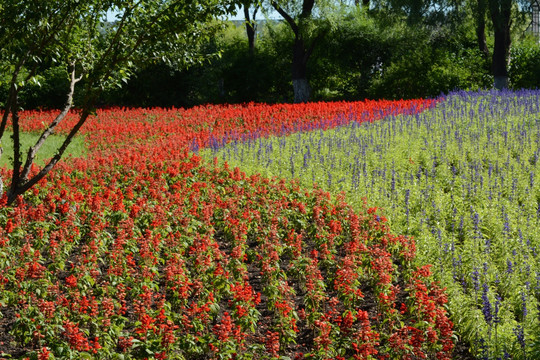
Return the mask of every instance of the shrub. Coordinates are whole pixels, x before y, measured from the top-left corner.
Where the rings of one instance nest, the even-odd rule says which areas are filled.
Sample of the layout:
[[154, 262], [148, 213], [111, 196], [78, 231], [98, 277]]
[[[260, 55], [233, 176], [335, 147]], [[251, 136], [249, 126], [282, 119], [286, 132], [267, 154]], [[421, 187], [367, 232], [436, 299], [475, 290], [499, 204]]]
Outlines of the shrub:
[[510, 56], [511, 60], [509, 70], [509, 74], [512, 86], [514, 89], [525, 88], [540, 88], [540, 44], [536, 39], [528, 38], [526, 40], [518, 43], [512, 47]]

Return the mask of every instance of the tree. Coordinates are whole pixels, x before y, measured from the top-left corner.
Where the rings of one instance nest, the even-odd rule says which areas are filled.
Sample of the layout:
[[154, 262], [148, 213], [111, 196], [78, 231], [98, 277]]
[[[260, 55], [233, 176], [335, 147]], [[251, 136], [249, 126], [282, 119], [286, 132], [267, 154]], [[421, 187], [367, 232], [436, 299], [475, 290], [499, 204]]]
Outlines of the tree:
[[[366, 8], [369, 8], [370, 2], [370, 0], [362, 0], [362, 6]], [[360, 0], [354, 0], [355, 5], [358, 6], [360, 5]]]
[[[437, 12], [449, 19], [452, 23], [457, 24], [463, 23], [463, 18], [467, 15], [461, 10], [466, 7], [470, 7], [475, 29], [475, 34], [478, 48], [485, 59], [491, 60], [491, 72], [494, 78], [493, 88], [500, 89], [509, 87], [508, 67], [512, 33], [519, 29], [523, 24], [526, 13], [530, 5], [529, 0], [388, 0], [391, 8], [403, 10], [408, 13], [409, 17], [415, 14], [414, 9], [424, 9], [412, 17], [423, 21]], [[486, 37], [486, 28], [490, 28], [486, 22], [486, 16], [491, 20], [493, 38], [494, 42], [492, 51], [490, 51]], [[453, 13], [459, 16], [445, 16]]]
[[[0, 140], [4, 135], [10, 119], [12, 127], [13, 153], [13, 171], [7, 197], [8, 205], [47, 175], [61, 158], [71, 141], [90, 115], [102, 91], [109, 86], [117, 86], [127, 79], [135, 66], [150, 61], [162, 61], [188, 64], [202, 60], [203, 56], [196, 50], [201, 41], [211, 33], [213, 27], [208, 25], [211, 19], [227, 10], [219, 0], [207, 0], [203, 2], [188, 0], [40, 0], [0, 0], [0, 62], [1, 70], [10, 74], [8, 95], [5, 100], [0, 129]], [[58, 116], [47, 126], [35, 144], [27, 150], [24, 162], [20, 141], [19, 116], [20, 107], [19, 94], [27, 82], [37, 81], [40, 70], [40, 64], [54, 62], [62, 64], [70, 71], [69, 86], [65, 105]], [[31, 175], [31, 169], [38, 151], [73, 106], [76, 89], [79, 93], [78, 122], [70, 131], [52, 159], [36, 173]], [[111, 13], [117, 14], [114, 22], [108, 22], [106, 16]], [[4, 192], [3, 179], [0, 179], [0, 193]]]
[[[254, 4], [252, 0], [242, 0], [241, 4], [243, 8], [244, 15], [245, 21], [246, 33], [248, 40], [248, 46], [250, 55], [254, 55], [255, 48], [256, 26], [257, 28], [256, 19], [256, 15], [260, 7], [260, 4], [256, 2]], [[250, 13], [250, 8], [254, 7], [253, 8], [253, 13]]]
[[486, 37], [486, 19], [488, 3], [488, 0], [473, 0], [471, 6], [473, 11], [473, 15], [475, 19], [475, 28], [477, 40], [478, 47], [481, 52], [486, 59], [490, 57], [490, 52], [487, 44]]
[[494, 31], [494, 45], [492, 59], [492, 71], [494, 78], [494, 87], [497, 89], [507, 88], [509, 84], [507, 67], [508, 63], [508, 56], [511, 43], [511, 35], [510, 31], [513, 0], [488, 0], [489, 8]]
[[[494, 78], [494, 89], [500, 89], [507, 88], [509, 84], [508, 66], [512, 35], [512, 28], [520, 28], [516, 24], [523, 22], [522, 18], [528, 8], [528, 0], [472, 0], [472, 7], [475, 21], [478, 46], [484, 57], [487, 59], [491, 57], [491, 71]], [[493, 41], [494, 39], [493, 51], [491, 54], [487, 44], [485, 31], [487, 14], [489, 14], [493, 28]]]
[[315, 0], [304, 0], [300, 3], [293, 1], [285, 1], [271, 0], [270, 4], [283, 18], [287, 23], [294, 34], [293, 47], [293, 56], [291, 68], [292, 79], [295, 103], [306, 102], [310, 100], [311, 94], [311, 89], [307, 75], [307, 65], [309, 60], [318, 41], [325, 33], [324, 27], [317, 27], [315, 36], [309, 32], [313, 30], [314, 21], [313, 14], [315, 4]]

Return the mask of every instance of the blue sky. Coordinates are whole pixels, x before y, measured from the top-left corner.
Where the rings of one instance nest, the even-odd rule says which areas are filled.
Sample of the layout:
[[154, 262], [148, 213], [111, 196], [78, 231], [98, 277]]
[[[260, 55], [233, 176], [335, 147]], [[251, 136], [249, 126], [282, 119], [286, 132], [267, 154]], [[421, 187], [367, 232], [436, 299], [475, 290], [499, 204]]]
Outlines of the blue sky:
[[[231, 20], [244, 20], [244, 16], [242, 8], [237, 7], [237, 13], [236, 15], [232, 15], [228, 17]], [[272, 10], [269, 15], [270, 15], [269, 18], [272, 19], [281, 19], [280, 15], [274, 10]], [[260, 20], [265, 18], [264, 17], [263, 13], [259, 10], [257, 13], [256, 18], [256, 19]], [[252, 11], [249, 12], [252, 13]]]
[[[229, 15], [228, 18], [230, 20], [244, 20], [244, 16], [243, 11], [241, 8], [237, 8], [237, 14], [235, 15]], [[115, 16], [118, 12], [108, 12], [107, 16], [107, 20], [109, 21], [113, 21], [115, 20]], [[275, 11], [271, 11], [269, 18], [272, 19], [280, 19], [280, 15]], [[260, 20], [265, 18], [261, 11], [257, 11], [257, 16], [256, 18]]]

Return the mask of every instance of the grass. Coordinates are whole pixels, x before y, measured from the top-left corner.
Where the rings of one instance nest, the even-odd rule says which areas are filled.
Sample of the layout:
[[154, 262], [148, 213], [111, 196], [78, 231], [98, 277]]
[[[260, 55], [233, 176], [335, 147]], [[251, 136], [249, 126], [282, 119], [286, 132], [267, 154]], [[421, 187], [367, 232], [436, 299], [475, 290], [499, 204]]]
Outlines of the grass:
[[[66, 136], [56, 135], [51, 135], [44, 144], [36, 156], [36, 165], [43, 166], [47, 160], [54, 156], [57, 150], [62, 144]], [[13, 132], [6, 131], [1, 143], [3, 151], [0, 161], [0, 167], [10, 167], [13, 159], [13, 142], [11, 138]], [[84, 138], [80, 137], [75, 137], [66, 150], [64, 154], [63, 159], [71, 157], [78, 157], [86, 155], [86, 148]], [[23, 163], [26, 158], [26, 154], [29, 147], [35, 144], [41, 134], [34, 133], [28, 133], [22, 132], [20, 138], [23, 155]]]
[[529, 94], [479, 95], [464, 95], [451, 97], [434, 109], [418, 115], [392, 117], [370, 124], [354, 124], [327, 131], [307, 132], [279, 138], [275, 137], [230, 145], [217, 151], [208, 149], [200, 152], [204, 157], [227, 161], [231, 167], [237, 166], [249, 174], [258, 173], [267, 176], [298, 178], [302, 186], [311, 186], [315, 183], [332, 193], [344, 192], [347, 202], [359, 209], [365, 196], [370, 205], [381, 207], [394, 232], [416, 237], [420, 262], [434, 265], [436, 276], [447, 289], [450, 297], [449, 307], [461, 336], [468, 340], [478, 355], [499, 358], [510, 352], [514, 358], [536, 358], [540, 353], [539, 323], [540, 315], [540, 180], [536, 177], [540, 170], [540, 147], [539, 96], [538, 92]]

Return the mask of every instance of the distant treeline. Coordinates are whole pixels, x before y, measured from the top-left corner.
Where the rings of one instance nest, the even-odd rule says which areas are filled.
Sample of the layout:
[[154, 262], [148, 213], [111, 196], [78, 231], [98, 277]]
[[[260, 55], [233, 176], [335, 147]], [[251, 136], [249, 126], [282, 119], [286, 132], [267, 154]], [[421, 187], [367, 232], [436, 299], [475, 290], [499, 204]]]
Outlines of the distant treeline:
[[[391, 21], [359, 13], [348, 15], [321, 31], [307, 65], [307, 77], [313, 92], [310, 100], [402, 99], [433, 97], [456, 89], [473, 90], [493, 87], [490, 65], [490, 59], [479, 49], [473, 22], [440, 21], [432, 24], [411, 24], [404, 21]], [[179, 69], [160, 62], [150, 62], [140, 67], [122, 87], [106, 89], [100, 99], [100, 106], [187, 107], [205, 103], [225, 103], [260, 102], [275, 103], [292, 101], [291, 69], [293, 38], [291, 30], [285, 23], [277, 21], [257, 21], [257, 34], [254, 48], [250, 50], [244, 25], [236, 21], [225, 23], [221, 33], [203, 46], [209, 54], [221, 50], [221, 55], [203, 64]], [[510, 87], [515, 88], [540, 88], [540, 45], [529, 32], [515, 30], [510, 51], [509, 69]], [[43, 64], [48, 67], [41, 83], [27, 84], [20, 96], [26, 108], [60, 108], [64, 103], [68, 85], [67, 69]], [[4, 99], [8, 89], [0, 86], [0, 98]], [[488, 46], [494, 42], [488, 28], [487, 37]]]

